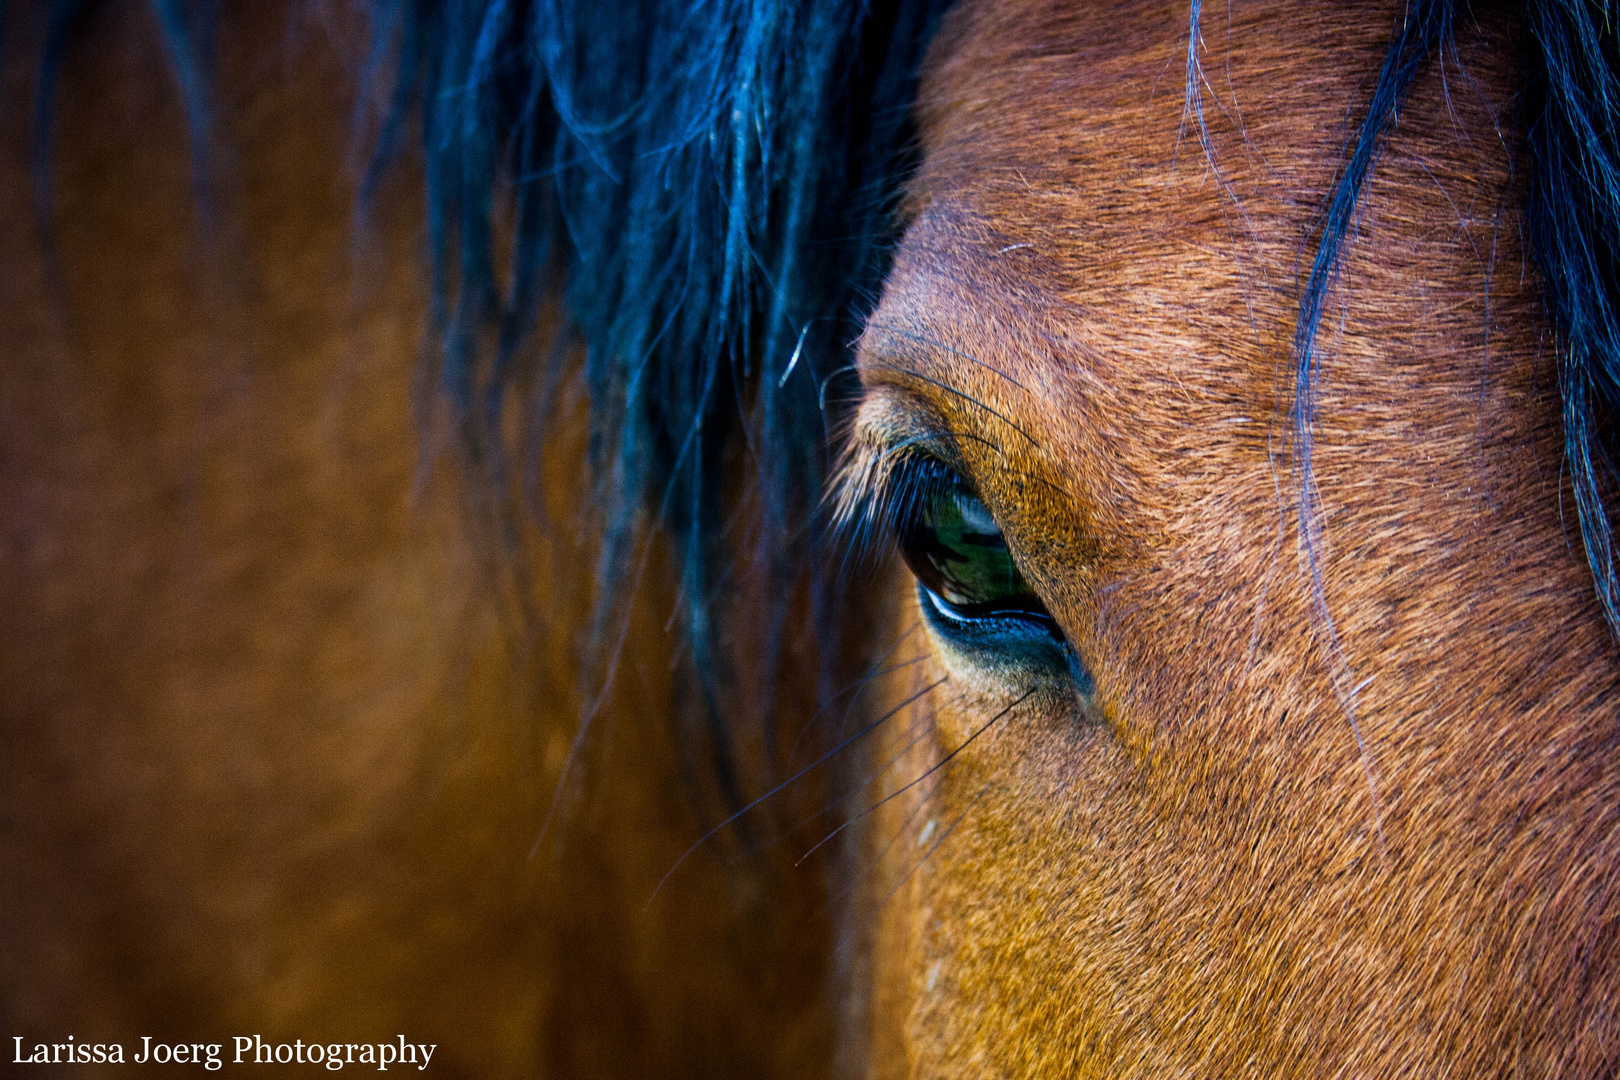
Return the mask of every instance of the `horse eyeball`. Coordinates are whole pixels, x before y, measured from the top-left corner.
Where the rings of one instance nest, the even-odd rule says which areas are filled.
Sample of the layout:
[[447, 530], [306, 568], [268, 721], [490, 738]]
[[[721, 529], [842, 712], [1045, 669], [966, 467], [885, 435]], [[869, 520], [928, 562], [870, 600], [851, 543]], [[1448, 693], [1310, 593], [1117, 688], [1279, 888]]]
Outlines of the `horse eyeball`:
[[984, 502], [970, 492], [957, 488], [932, 492], [918, 503], [913, 518], [902, 531], [900, 547], [905, 560], [922, 585], [964, 617], [984, 617], [996, 615], [1050, 616], [1028, 585], [1009, 551], [1004, 536]]

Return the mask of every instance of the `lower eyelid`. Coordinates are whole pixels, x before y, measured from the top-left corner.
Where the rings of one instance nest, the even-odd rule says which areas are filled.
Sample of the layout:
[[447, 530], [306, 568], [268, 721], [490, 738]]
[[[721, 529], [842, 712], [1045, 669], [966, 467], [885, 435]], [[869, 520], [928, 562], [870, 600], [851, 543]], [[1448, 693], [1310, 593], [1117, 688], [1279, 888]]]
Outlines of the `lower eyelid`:
[[963, 616], [951, 610], [951, 605], [918, 582], [916, 587], [925, 622], [949, 648], [991, 669], [1016, 668], [1021, 678], [1033, 674], [1051, 681], [1068, 683], [1083, 701], [1090, 701], [1094, 692], [1093, 679], [1077, 653], [1064, 639], [1054, 623], [1046, 625], [1036, 618], [1016, 616]]
[[918, 585], [924, 601], [928, 604], [936, 614], [952, 623], [963, 625], [979, 621], [959, 615], [952, 611], [950, 605], [925, 586]]
[[920, 582], [918, 582], [919, 602], [926, 605], [925, 614], [932, 614], [941, 623], [962, 635], [977, 639], [989, 637], [1028, 637], [1032, 639], [1048, 639], [1060, 647], [1066, 647], [1060, 632], [1050, 619], [1011, 611], [978, 615], [964, 615], [956, 607]]

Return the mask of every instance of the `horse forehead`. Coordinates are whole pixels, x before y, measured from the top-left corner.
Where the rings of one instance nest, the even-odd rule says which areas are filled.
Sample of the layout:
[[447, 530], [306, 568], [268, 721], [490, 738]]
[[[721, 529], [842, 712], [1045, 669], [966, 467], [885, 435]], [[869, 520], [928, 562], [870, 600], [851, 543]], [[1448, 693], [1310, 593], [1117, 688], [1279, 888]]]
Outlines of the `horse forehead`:
[[[926, 184], [960, 171], [983, 185], [987, 171], [1012, 190], [1085, 186], [1091, 174], [1102, 188], [1123, 182], [1139, 195], [1164, 182], [1163, 170], [1179, 158], [1195, 182], [1207, 171], [1199, 140], [1207, 129], [1240, 125], [1251, 150], [1284, 155], [1268, 165], [1282, 180], [1300, 155], [1336, 165], [1350, 110], [1359, 113], [1397, 22], [1398, 6], [1385, 1], [1307, 6], [1288, 0], [1256, 0], [1203, 13], [1194, 50], [1189, 50], [1191, 26], [1186, 5], [1144, 0], [1114, 5], [1106, 13], [1084, 0], [965, 0], [951, 13], [929, 53], [917, 106]], [[1245, 162], [1226, 161], [1228, 171]]]
[[[1085, 426], [1149, 423], [1173, 427], [1272, 412], [1298, 309], [1298, 273], [1322, 203], [1383, 56], [1397, 12], [1388, 5], [1249, 4], [1204, 18], [1199, 77], [1189, 91], [1187, 9], [1157, 4], [1122, 5], [1102, 16], [1086, 4], [969, 0], [943, 29], [930, 58], [918, 109], [924, 161], [910, 190], [908, 230], [868, 336], [869, 345], [898, 337], [940, 346], [914, 356], [943, 381], [988, 393], [1008, 392], [1005, 373], [1037, 395], [1030, 425]], [[1411, 323], [1429, 319], [1418, 307], [1447, 289], [1470, 299], [1484, 294], [1473, 223], [1460, 221], [1458, 205], [1491, 219], [1507, 193], [1506, 149], [1489, 128], [1508, 95], [1487, 65], [1473, 66], [1461, 94], [1448, 95], [1438, 74], [1424, 79], [1364, 199], [1374, 227], [1381, 208], [1394, 208], [1402, 222], [1355, 245], [1347, 275], [1363, 297], [1379, 291], [1378, 316], [1350, 312], [1347, 328], [1371, 338], [1409, 306]], [[1417, 273], [1368, 275], [1356, 261], [1381, 258], [1381, 246], [1426, 243]]]

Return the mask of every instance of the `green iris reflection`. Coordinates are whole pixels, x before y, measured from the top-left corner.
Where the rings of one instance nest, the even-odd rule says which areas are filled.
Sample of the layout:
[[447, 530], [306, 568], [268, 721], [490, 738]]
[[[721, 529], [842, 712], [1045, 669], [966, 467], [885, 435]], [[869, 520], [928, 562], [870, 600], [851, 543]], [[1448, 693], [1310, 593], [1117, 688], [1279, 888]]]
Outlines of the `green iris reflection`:
[[1001, 613], [1044, 613], [1044, 609], [1022, 576], [992, 515], [982, 501], [962, 489], [948, 489], [925, 496], [902, 548], [907, 563], [922, 584], [965, 616]]

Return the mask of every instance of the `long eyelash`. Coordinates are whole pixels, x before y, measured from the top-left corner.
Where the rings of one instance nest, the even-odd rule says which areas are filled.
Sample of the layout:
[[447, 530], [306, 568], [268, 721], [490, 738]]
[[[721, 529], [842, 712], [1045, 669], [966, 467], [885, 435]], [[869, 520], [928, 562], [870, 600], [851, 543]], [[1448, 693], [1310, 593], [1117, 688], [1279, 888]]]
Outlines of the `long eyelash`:
[[914, 441], [882, 446], [870, 444], [852, 446], [840, 467], [830, 497], [833, 531], [848, 568], [871, 568], [890, 552], [906, 527], [931, 500], [946, 494], [972, 491], [955, 471], [919, 449]]

